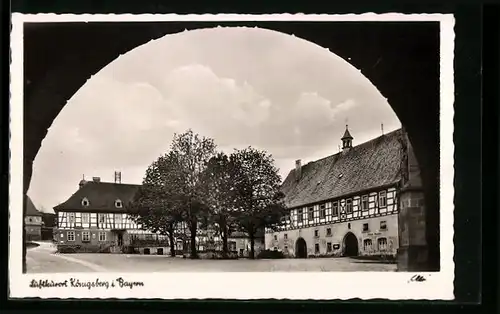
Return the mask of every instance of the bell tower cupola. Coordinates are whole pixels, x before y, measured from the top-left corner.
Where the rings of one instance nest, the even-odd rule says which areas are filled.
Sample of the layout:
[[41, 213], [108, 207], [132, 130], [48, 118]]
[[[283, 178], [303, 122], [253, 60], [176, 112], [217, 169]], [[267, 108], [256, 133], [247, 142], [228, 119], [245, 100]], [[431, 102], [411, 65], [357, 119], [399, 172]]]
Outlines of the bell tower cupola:
[[344, 134], [342, 138], [341, 137], [342, 143], [342, 149], [345, 150], [352, 148], [352, 142], [353, 138], [350, 133], [348, 129], [348, 125], [346, 125], [346, 129]]

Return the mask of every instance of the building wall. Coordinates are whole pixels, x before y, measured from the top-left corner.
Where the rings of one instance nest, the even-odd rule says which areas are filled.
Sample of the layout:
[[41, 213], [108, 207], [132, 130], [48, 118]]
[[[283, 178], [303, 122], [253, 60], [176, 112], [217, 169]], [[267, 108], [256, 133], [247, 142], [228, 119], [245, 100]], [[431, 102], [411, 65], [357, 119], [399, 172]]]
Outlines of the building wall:
[[93, 229], [91, 228], [100, 229], [139, 229], [142, 227], [135, 223], [129, 215], [124, 213], [92, 213], [70, 212], [57, 212], [57, 224], [59, 229], [72, 229], [78, 227]]
[[[108, 246], [114, 246], [118, 245], [118, 229], [122, 232], [124, 246], [133, 244], [132, 238], [139, 238], [143, 240], [153, 240], [156, 238], [161, 237], [162, 243], [155, 244], [147, 243], [137, 246], [139, 253], [144, 254], [144, 249], [149, 249], [150, 254], [157, 254], [158, 248], [163, 249], [163, 255], [170, 254], [169, 246], [164, 244], [169, 241], [166, 236], [160, 236], [153, 233], [147, 230], [143, 230], [140, 225], [135, 223], [128, 214], [118, 213], [98, 213], [62, 212], [57, 212], [57, 228], [54, 239], [57, 244], [78, 245], [88, 248], [89, 251]], [[208, 242], [211, 237], [216, 243], [220, 239], [199, 228], [197, 238], [197, 249], [201, 252], [211, 247]], [[243, 250], [242, 256], [248, 256], [250, 249], [250, 240], [243, 238], [229, 238], [228, 245], [232, 240], [236, 245], [236, 252]], [[256, 239], [254, 248], [257, 255], [264, 246], [262, 239]], [[177, 238], [176, 245], [176, 251], [185, 251], [189, 249], [189, 244], [185, 248], [181, 240]], [[180, 234], [185, 234], [189, 239], [189, 231], [184, 223], [180, 223], [178, 229]], [[90, 237], [89, 241], [83, 241], [83, 233], [88, 233]], [[105, 234], [105, 240], [99, 240], [99, 234]], [[133, 241], [138, 243], [141, 241]]]
[[[299, 238], [304, 238], [307, 248], [307, 255], [322, 256], [326, 255], [341, 256], [344, 249], [344, 238], [350, 232], [354, 234], [358, 241], [358, 245], [359, 255], [363, 256], [374, 255], [396, 255], [398, 246], [398, 217], [395, 213], [391, 215], [357, 220], [348, 222], [334, 223], [300, 229], [296, 229], [271, 233], [266, 233], [265, 238], [266, 249], [282, 251], [286, 256], [295, 257], [296, 243]], [[386, 238], [386, 246], [380, 249], [378, 248], [378, 240], [382, 238]], [[386, 230], [380, 230], [381, 222], [385, 222]], [[365, 240], [371, 240], [371, 246], [365, 246]], [[368, 223], [368, 230], [363, 232], [363, 225]], [[331, 229], [331, 234], [327, 234], [327, 229]], [[318, 243], [319, 251], [315, 250]], [[328, 251], [330, 245], [331, 251]]]
[[36, 225], [41, 226], [42, 224], [42, 216], [26, 216], [25, 219], [25, 224], [28, 225]]
[[[303, 238], [306, 242], [308, 255], [320, 256], [324, 255], [341, 256], [344, 251], [344, 238], [348, 232], [352, 232], [358, 240], [359, 255], [396, 255], [399, 246], [398, 231], [398, 195], [395, 187], [390, 187], [317, 204], [313, 204], [291, 209], [289, 216], [284, 218], [281, 225], [276, 227], [274, 230], [266, 229], [265, 244], [267, 249], [283, 251], [288, 256], [295, 256], [297, 238]], [[385, 230], [380, 227], [382, 222], [387, 226]], [[364, 224], [368, 224], [368, 230], [364, 231]], [[381, 242], [379, 248], [379, 238]]]
[[26, 237], [27, 241], [36, 241], [41, 240], [41, 226], [33, 225], [26, 225], [25, 227], [26, 233]]
[[[237, 252], [238, 256], [243, 257], [248, 257], [250, 253], [251, 249], [250, 239], [248, 238], [228, 238], [228, 245], [229, 251]], [[259, 252], [265, 248], [265, 242], [261, 239], [255, 239], [254, 242], [254, 246], [255, 258], [259, 253]]]
[[[93, 229], [59, 229], [55, 236], [55, 240], [60, 244], [90, 245], [94, 246], [97, 245], [112, 245], [117, 241], [116, 234], [110, 231]], [[83, 241], [84, 236], [83, 233], [88, 233], [90, 238], [89, 241]], [[104, 234], [105, 238], [100, 239], [99, 235], [100, 233]], [[124, 242], [128, 236], [124, 233]]]
[[34, 241], [41, 240], [41, 228], [43, 223], [42, 221], [42, 217], [40, 216], [26, 216], [25, 219], [25, 228], [27, 241]]

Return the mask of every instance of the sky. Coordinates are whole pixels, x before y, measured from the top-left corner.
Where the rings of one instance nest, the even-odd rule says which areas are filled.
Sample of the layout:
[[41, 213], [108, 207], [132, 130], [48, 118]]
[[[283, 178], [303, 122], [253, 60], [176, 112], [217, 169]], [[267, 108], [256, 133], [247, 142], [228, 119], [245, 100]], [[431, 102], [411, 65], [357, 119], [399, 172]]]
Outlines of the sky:
[[65, 201], [77, 190], [79, 181], [97, 176], [103, 181], [113, 182], [115, 170], [122, 172], [122, 183], [141, 183], [148, 166], [161, 155], [168, 151], [174, 133], [181, 133], [189, 129], [215, 140], [219, 150], [229, 153], [235, 148], [253, 147], [265, 150], [273, 156], [283, 180], [294, 166], [297, 159], [301, 159], [303, 164], [337, 153], [347, 123], [355, 145], [365, 142], [382, 134], [381, 124], [386, 133], [401, 127], [399, 120], [387, 102], [374, 85], [346, 60], [315, 44], [293, 36], [265, 29], [236, 27], [194, 30], [166, 36], [138, 47], [119, 57], [90, 78], [68, 102], [51, 126], [34, 161], [33, 174], [28, 194], [39, 209], [51, 212], [53, 207]]

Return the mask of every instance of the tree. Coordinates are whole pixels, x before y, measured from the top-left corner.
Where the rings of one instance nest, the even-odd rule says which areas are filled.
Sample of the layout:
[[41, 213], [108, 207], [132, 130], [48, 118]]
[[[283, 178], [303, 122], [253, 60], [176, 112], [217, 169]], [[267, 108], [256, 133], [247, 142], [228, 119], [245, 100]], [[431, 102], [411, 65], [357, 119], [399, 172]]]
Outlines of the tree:
[[281, 179], [278, 173], [278, 169], [274, 166], [274, 160], [272, 156], [263, 151], [249, 147], [242, 150], [236, 150], [230, 157], [232, 163], [235, 171], [233, 183], [235, 192], [235, 200], [238, 216], [238, 227], [249, 235], [251, 247], [250, 256], [253, 259], [255, 255], [255, 236], [258, 231], [262, 231], [267, 226], [272, 226], [280, 223], [282, 217], [285, 213], [286, 209], [283, 202], [284, 196], [280, 189]]
[[225, 259], [228, 255], [228, 237], [234, 229], [234, 218], [235, 200], [233, 178], [235, 173], [233, 164], [225, 153], [219, 153], [210, 159], [202, 178], [205, 195], [204, 198], [209, 210], [210, 222], [222, 239], [222, 254]]
[[175, 241], [177, 228], [177, 224], [182, 221], [183, 205], [181, 198], [181, 190], [179, 187], [182, 181], [181, 174], [178, 170], [178, 161], [175, 154], [170, 153], [160, 157], [148, 167], [143, 183], [133, 201], [128, 208], [131, 215], [137, 223], [150, 230], [168, 236], [169, 240], [171, 256], [175, 256]]
[[184, 206], [184, 220], [187, 222], [190, 233], [190, 244], [191, 258], [198, 258], [196, 243], [196, 237], [199, 223], [206, 220], [208, 209], [204, 198], [203, 175], [207, 167], [208, 162], [216, 153], [216, 146], [213, 139], [202, 137], [190, 130], [181, 134], [175, 134], [170, 151], [176, 156], [177, 164], [177, 170], [179, 174], [179, 179], [176, 183], [179, 190], [180, 199]]

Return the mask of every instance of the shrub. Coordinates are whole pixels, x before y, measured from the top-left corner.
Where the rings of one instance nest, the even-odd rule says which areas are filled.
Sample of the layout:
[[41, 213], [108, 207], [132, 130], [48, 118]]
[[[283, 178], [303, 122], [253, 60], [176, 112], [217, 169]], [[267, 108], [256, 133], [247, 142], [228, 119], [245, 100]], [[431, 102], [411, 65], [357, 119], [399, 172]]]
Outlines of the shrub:
[[224, 259], [238, 259], [238, 256], [236, 252], [228, 252], [228, 256], [225, 258], [223, 256], [222, 251], [208, 250], [207, 251], [199, 253], [199, 257], [202, 259], [214, 259], [219, 260]]
[[259, 252], [257, 256], [258, 259], [278, 259], [285, 258], [284, 254], [280, 251], [270, 250], [263, 250]]
[[137, 253], [135, 247], [131, 245], [127, 245], [129, 246], [124, 246], [123, 249], [123, 253], [128, 254], [135, 254]]
[[80, 245], [58, 245], [57, 250], [58, 253], [77, 253], [81, 249]]

